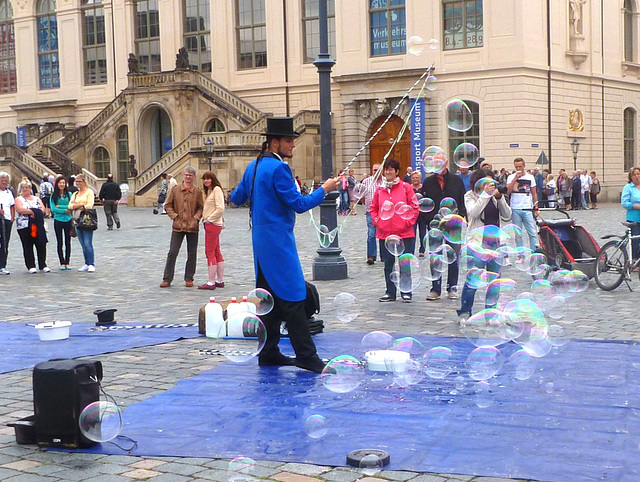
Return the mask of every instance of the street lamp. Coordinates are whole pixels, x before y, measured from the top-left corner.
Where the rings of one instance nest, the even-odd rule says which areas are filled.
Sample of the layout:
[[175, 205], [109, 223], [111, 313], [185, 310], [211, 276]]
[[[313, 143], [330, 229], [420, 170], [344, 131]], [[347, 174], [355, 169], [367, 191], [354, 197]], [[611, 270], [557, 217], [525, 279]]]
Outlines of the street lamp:
[[[330, 178], [333, 170], [332, 151], [331, 92], [331, 71], [335, 61], [330, 58], [328, 43], [328, 17], [327, 6], [328, 0], [318, 0], [319, 33], [319, 54], [314, 64], [317, 68], [319, 77], [320, 132], [321, 142], [321, 152], [322, 180]], [[338, 280], [347, 278], [347, 262], [341, 254], [341, 249], [338, 244], [338, 234], [327, 248], [321, 247], [317, 250], [318, 256], [313, 260], [312, 272], [314, 280]], [[326, 226], [330, 232], [337, 228], [336, 198], [340, 195], [336, 190], [326, 195], [324, 200], [320, 207], [320, 214], [321, 224]]]
[[214, 152], [213, 143], [211, 139], [212, 138], [207, 138], [205, 145], [206, 157], [207, 155], [208, 161], [209, 171], [213, 170], [212, 169], [212, 159]]
[[574, 165], [574, 173], [577, 169], [577, 160], [580, 144], [577, 139], [574, 138], [573, 142], [571, 143], [571, 147], [573, 155]]

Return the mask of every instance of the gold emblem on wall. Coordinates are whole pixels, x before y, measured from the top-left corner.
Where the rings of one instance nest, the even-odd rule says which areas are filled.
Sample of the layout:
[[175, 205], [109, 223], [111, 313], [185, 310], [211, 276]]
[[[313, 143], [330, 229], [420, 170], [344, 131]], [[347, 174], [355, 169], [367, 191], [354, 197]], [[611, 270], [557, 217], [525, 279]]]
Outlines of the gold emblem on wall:
[[576, 132], [582, 132], [584, 129], [584, 117], [582, 111], [579, 109], [572, 109], [569, 114], [569, 130]]

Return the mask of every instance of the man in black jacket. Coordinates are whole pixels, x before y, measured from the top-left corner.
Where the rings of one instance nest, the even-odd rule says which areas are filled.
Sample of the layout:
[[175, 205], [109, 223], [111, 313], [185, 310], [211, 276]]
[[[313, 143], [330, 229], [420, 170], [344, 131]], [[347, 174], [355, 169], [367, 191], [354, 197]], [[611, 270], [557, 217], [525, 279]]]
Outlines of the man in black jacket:
[[118, 230], [122, 226], [117, 212], [118, 202], [122, 198], [122, 193], [120, 187], [113, 179], [113, 176], [110, 172], [107, 177], [107, 181], [102, 186], [99, 193], [99, 197], [103, 203], [107, 222], [108, 230], [113, 230], [114, 219]]
[[[425, 179], [419, 192], [425, 197], [431, 198], [434, 202], [435, 208], [430, 212], [420, 212], [421, 221], [425, 221], [431, 231], [432, 228], [431, 223], [439, 212], [441, 201], [446, 198], [452, 198], [457, 204], [458, 214], [463, 217], [467, 215], [464, 201], [465, 189], [463, 181], [460, 177], [449, 171], [447, 161], [444, 165], [444, 169], [439, 173], [434, 174]], [[448, 265], [447, 282], [447, 291], [449, 299], [457, 299], [458, 295], [457, 288], [459, 269], [457, 257], [460, 249], [460, 245], [446, 242], [453, 248], [456, 254], [456, 261]], [[430, 292], [426, 299], [431, 302], [440, 299], [442, 287], [442, 278], [440, 277], [432, 281], [432, 287]]]

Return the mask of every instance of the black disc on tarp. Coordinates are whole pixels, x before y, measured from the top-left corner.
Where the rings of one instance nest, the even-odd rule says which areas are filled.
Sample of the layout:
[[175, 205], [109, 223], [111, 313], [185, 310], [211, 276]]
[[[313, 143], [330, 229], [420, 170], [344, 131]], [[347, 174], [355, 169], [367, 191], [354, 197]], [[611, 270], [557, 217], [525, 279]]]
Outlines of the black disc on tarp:
[[[349, 452], [347, 455], [346, 461], [349, 466], [363, 468], [367, 468], [370, 466], [384, 467], [390, 463], [390, 457], [389, 453], [383, 450], [375, 449], [360, 449]], [[363, 460], [366, 456], [365, 467], [361, 465]], [[368, 456], [375, 456], [376, 458]]]

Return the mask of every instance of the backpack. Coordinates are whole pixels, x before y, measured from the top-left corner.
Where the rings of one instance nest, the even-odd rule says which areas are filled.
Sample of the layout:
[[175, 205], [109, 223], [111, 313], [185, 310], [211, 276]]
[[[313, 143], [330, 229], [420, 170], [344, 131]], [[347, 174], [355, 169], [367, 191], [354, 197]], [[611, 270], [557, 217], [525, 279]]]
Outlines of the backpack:
[[307, 295], [305, 302], [305, 313], [308, 319], [311, 318], [315, 314], [320, 312], [320, 299], [318, 291], [315, 285], [305, 280]]
[[40, 183], [39, 191], [40, 193], [40, 197], [43, 198], [48, 195], [51, 195], [53, 192], [53, 186], [48, 182], [44, 181]]

